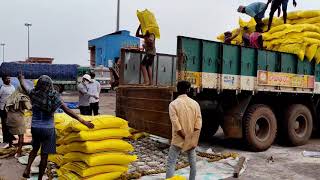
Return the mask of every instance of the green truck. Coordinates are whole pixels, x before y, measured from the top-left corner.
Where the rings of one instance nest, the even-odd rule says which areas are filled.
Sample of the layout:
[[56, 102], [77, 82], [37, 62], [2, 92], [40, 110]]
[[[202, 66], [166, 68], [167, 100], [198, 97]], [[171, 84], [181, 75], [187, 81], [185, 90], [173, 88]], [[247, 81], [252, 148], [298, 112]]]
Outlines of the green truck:
[[177, 56], [158, 54], [154, 66], [155, 86], [149, 87], [139, 86], [141, 79], [138, 66], [144, 54], [132, 52], [122, 52], [121, 59], [124, 62], [120, 70], [122, 77], [117, 93], [116, 115], [128, 120], [131, 127], [167, 138], [171, 138], [171, 125], [168, 113], [169, 103], [176, 97], [175, 88], [176, 81], [187, 80], [192, 83], [192, 91], [189, 95], [200, 104], [203, 118], [203, 126], [201, 132], [201, 137], [206, 138], [213, 136], [221, 126], [226, 137], [244, 139], [251, 151], [264, 151], [270, 147], [276, 138], [289, 145], [298, 146], [307, 143], [312, 133], [319, 127], [320, 99], [320, 65], [306, 60], [300, 62], [296, 55], [226, 44], [218, 42], [179, 36], [177, 40]]

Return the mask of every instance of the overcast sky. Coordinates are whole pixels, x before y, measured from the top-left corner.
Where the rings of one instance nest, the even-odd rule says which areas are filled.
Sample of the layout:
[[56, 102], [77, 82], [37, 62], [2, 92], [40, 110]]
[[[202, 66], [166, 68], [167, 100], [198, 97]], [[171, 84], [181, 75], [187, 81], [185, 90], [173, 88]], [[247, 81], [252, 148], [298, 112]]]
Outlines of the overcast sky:
[[[117, 0], [0, 0], [0, 42], [6, 43], [5, 50], [5, 54], [6, 60], [10, 61], [25, 60], [27, 53], [27, 28], [23, 25], [27, 22], [32, 23], [30, 41], [31, 56], [42, 57], [51, 57], [55, 58], [55, 63], [71, 63], [83, 65], [89, 65], [89, 56], [87, 44], [88, 40], [95, 38], [114, 32], [116, 27], [116, 10]], [[182, 35], [207, 39], [215, 40], [217, 35], [225, 31], [237, 27], [238, 17], [249, 18], [236, 12], [237, 7], [241, 4], [245, 5], [255, 1], [253, 0], [121, 0], [121, 10], [120, 29], [131, 31], [132, 36], [134, 34], [138, 25], [138, 20], [136, 16], [136, 10], [150, 9], [156, 16], [161, 32], [161, 38], [156, 44], [158, 52], [176, 54], [176, 35]], [[295, 10], [320, 8], [320, 0], [297, 0], [298, 6]], [[289, 11], [294, 10], [292, 6], [292, 2], [289, 2]], [[2, 61], [2, 50], [0, 58]]]

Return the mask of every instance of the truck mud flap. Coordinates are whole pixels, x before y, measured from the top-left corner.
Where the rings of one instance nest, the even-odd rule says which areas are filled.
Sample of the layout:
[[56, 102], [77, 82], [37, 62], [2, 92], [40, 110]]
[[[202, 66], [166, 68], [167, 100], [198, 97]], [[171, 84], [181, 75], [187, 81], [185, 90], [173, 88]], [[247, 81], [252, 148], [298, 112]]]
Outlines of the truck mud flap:
[[239, 101], [234, 107], [229, 110], [225, 112], [224, 116], [224, 120], [221, 126], [223, 130], [226, 137], [233, 138], [242, 138], [243, 134], [242, 121], [244, 114], [251, 100], [252, 96], [248, 96], [246, 97], [242, 97]]

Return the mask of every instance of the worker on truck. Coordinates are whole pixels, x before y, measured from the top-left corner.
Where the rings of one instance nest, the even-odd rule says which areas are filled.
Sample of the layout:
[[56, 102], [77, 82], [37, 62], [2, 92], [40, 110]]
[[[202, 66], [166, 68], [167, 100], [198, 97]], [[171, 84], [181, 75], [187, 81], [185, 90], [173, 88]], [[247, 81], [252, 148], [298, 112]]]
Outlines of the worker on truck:
[[[276, 10], [277, 11], [278, 9], [278, 17], [280, 16], [281, 12], [281, 7], [282, 5], [283, 16], [284, 24], [286, 24], [287, 18], [287, 11], [288, 1], [290, 0], [272, 0], [271, 8], [269, 16], [268, 30], [267, 30], [268, 32], [271, 28], [272, 23], [274, 14]], [[297, 4], [296, 0], [293, 0], [293, 6], [296, 7], [297, 5]]]
[[232, 32], [228, 31], [224, 33], [224, 37], [225, 35], [224, 39], [224, 43], [228, 44], [232, 44], [230, 43], [240, 34], [241, 30], [240, 27], [239, 30], [238, 28], [236, 32], [233, 36]]
[[265, 16], [265, 13], [268, 7], [271, 2], [271, 0], [268, 0], [268, 3], [266, 4], [262, 2], [256, 2], [252, 3], [247, 6], [240, 5], [237, 11], [240, 13], [243, 13], [248, 15], [255, 19], [256, 23], [260, 25], [261, 27], [263, 24], [262, 20]]
[[263, 33], [262, 27], [257, 24], [256, 27], [256, 31], [250, 34], [248, 33], [244, 33], [243, 37], [243, 41], [245, 46], [250, 46], [248, 47], [262, 49], [263, 47], [263, 42], [262, 31]]
[[155, 36], [154, 34], [149, 32], [148, 30], [145, 34], [146, 35], [140, 34], [141, 30], [141, 24], [136, 31], [136, 36], [144, 39], [144, 42], [143, 47], [146, 54], [143, 59], [141, 63], [141, 70], [143, 75], [144, 81], [143, 85], [152, 85], [153, 83], [152, 71], [152, 67], [155, 55], [156, 55], [155, 40]]
[[170, 118], [172, 125], [172, 139], [168, 157], [167, 164], [166, 179], [170, 178], [174, 175], [176, 163], [178, 157], [181, 152], [187, 152], [190, 166], [190, 173], [189, 180], [195, 180], [196, 176], [196, 153], [195, 149], [198, 143], [199, 138], [200, 134], [200, 130], [202, 126], [202, 120], [200, 107], [198, 103], [192, 99], [187, 96], [190, 90], [191, 84], [187, 81], [180, 81], [177, 85], [177, 89], [179, 95], [177, 99], [170, 103], [169, 108], [169, 112]]

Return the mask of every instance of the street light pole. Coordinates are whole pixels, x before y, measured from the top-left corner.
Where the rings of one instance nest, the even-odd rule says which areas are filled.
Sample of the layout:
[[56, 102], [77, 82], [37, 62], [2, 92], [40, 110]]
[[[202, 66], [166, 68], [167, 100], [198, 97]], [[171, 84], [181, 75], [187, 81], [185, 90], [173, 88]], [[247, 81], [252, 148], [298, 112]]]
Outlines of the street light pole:
[[30, 57], [30, 37], [29, 33], [30, 27], [33, 25], [29, 23], [25, 23], [26, 28], [27, 26], [28, 38], [28, 60]]
[[0, 45], [2, 46], [2, 52], [3, 58], [3, 62], [5, 61], [4, 58], [5, 60], [4, 56], [5, 58], [5, 53], [4, 49], [5, 43], [1, 43]]
[[120, 0], [117, 0], [117, 25], [116, 30], [119, 31], [120, 21]]

